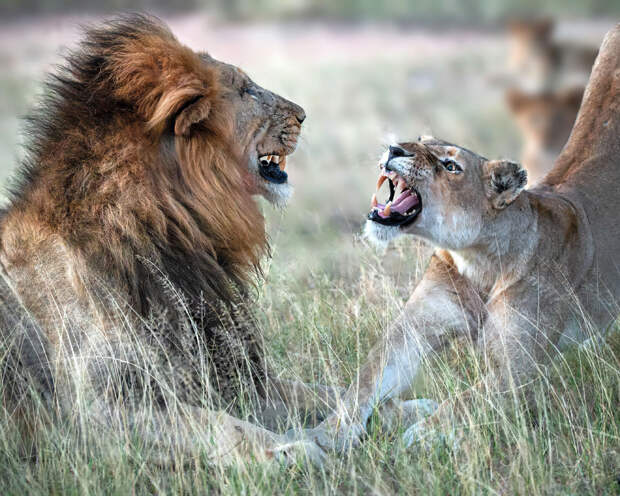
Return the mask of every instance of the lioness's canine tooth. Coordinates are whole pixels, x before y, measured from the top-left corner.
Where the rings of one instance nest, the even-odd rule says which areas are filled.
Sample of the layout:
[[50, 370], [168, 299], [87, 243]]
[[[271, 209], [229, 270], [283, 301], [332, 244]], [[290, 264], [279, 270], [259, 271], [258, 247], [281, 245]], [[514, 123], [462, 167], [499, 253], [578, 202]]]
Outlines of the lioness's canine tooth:
[[386, 176], [382, 175], [378, 178], [376, 189], [378, 191], [383, 183], [387, 178]]
[[392, 202], [390, 200], [386, 205], [383, 211], [384, 214], [388, 216], [391, 214], [391, 206]]
[[273, 155], [271, 161], [277, 164], [280, 162], [280, 156], [276, 155]]
[[373, 194], [372, 196], [371, 203], [371, 207], [374, 208], [378, 206], [378, 203], [376, 194]]
[[285, 155], [280, 161], [279, 166], [281, 171], [284, 171], [286, 166], [286, 162], [287, 160]]

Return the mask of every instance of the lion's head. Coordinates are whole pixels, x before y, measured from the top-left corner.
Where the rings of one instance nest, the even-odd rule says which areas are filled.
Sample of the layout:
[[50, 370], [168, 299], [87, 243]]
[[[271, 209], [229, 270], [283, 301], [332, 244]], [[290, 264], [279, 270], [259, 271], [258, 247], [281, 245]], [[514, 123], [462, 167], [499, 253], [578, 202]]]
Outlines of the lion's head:
[[245, 282], [267, 250], [264, 218], [252, 196], [262, 195], [275, 204], [284, 204], [291, 191], [285, 169], [287, 157], [294, 151], [305, 114], [301, 107], [257, 85], [240, 69], [182, 45], [159, 20], [145, 16], [133, 15], [117, 18], [87, 30], [83, 41], [47, 85], [47, 95], [31, 118], [29, 152], [20, 182], [14, 190], [10, 219], [20, 222], [29, 215], [44, 229], [75, 247], [90, 267], [97, 267], [109, 279], [123, 281], [136, 304], [153, 298], [144, 292], [150, 277], [140, 261], [146, 259], [189, 294], [205, 294], [207, 287], [227, 299], [228, 279]]
[[377, 186], [378, 192], [386, 182], [389, 187], [389, 196], [384, 203], [379, 203], [376, 192], [372, 197], [371, 208], [366, 226], [366, 234], [377, 241], [386, 242], [402, 234], [413, 234], [444, 248], [458, 250], [472, 245], [493, 230], [493, 222], [517, 197], [527, 183], [527, 173], [518, 163], [502, 160], [489, 160], [466, 149], [431, 137], [420, 137], [417, 142], [408, 142], [392, 145], [383, 155], [379, 163], [381, 170]]

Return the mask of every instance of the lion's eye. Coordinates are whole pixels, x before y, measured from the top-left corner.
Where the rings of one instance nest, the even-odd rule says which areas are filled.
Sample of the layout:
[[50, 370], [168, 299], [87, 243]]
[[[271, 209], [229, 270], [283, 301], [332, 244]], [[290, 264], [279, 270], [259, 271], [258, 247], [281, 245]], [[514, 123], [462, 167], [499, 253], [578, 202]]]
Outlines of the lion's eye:
[[258, 92], [252, 87], [248, 86], [243, 89], [243, 93], [248, 95], [254, 99], [257, 99], [258, 97]]
[[447, 160], [443, 162], [444, 168], [448, 171], [454, 174], [458, 174], [462, 172], [462, 169], [459, 164], [451, 160]]

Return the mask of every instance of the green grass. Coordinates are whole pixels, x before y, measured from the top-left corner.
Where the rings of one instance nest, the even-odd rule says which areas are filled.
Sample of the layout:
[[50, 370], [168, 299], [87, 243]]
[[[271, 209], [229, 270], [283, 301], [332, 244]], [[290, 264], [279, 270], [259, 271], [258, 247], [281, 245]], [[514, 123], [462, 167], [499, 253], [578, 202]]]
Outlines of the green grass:
[[[261, 84], [302, 104], [308, 113], [302, 144], [290, 163], [290, 176], [298, 189], [288, 209], [282, 212], [265, 205], [274, 258], [266, 263], [266, 281], [259, 287], [257, 314], [265, 334], [269, 364], [281, 376], [344, 386], [355, 377], [356, 369], [402, 307], [424, 269], [430, 249], [411, 239], [401, 239], [382, 254], [358, 238], [376, 178], [376, 158], [380, 155], [382, 135], [391, 131], [404, 138], [431, 133], [494, 157], [518, 157], [519, 138], [504, 106], [502, 90], [489, 84], [486, 75], [502, 65], [505, 45], [500, 36], [488, 35], [465, 43], [463, 32], [427, 33], [430, 44], [370, 58], [318, 60], [271, 58], [255, 44], [256, 61], [243, 68]], [[75, 425], [60, 422], [33, 437], [20, 434], [13, 420], [0, 411], [0, 494], [337, 494], [619, 494], [620, 462], [620, 332], [614, 330], [602, 346], [572, 350], [554, 362], [547, 376], [535, 382], [538, 410], [529, 413], [509, 401], [481, 398], [472, 408], [465, 438], [457, 448], [439, 442], [426, 449], [403, 447], [399, 432], [385, 433], [372, 421], [368, 437], [360, 448], [344, 455], [331, 455], [323, 469], [302, 465], [290, 468], [247, 462], [225, 469], [198, 460], [186, 466], [167, 468], [148, 463], [138, 440], [114, 445], [94, 433], [75, 437]], [[0, 129], [8, 132], [0, 140], [1, 176], [7, 176], [15, 162], [17, 137], [13, 134], [17, 115], [23, 114], [35, 90], [30, 58], [12, 54], [10, 60], [19, 60], [0, 82]], [[470, 349], [454, 348], [429, 363], [411, 395], [442, 400], [476, 382], [480, 374], [479, 359]], [[34, 444], [37, 459], [28, 456]], [[41, 60], [41, 69], [54, 58]]]

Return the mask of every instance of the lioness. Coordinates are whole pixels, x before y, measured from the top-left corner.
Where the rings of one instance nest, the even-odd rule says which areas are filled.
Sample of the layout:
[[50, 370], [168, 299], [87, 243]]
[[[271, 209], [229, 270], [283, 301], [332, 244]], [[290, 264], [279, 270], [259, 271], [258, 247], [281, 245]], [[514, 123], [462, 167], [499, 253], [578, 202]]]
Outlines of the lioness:
[[529, 185], [535, 184], [549, 172], [566, 142], [574, 124], [583, 94], [584, 87], [575, 87], [569, 89], [536, 93], [527, 93], [517, 89], [507, 90], [506, 97], [509, 108], [515, 119], [523, 137], [523, 146], [521, 162], [527, 171]]
[[[446, 346], [451, 340], [461, 337], [479, 343], [492, 370], [487, 383], [502, 391], [524, 385], [555, 352], [560, 335], [589, 324], [603, 331], [617, 318], [620, 295], [620, 268], [616, 257], [620, 246], [620, 230], [615, 210], [620, 205], [617, 185], [620, 180], [620, 24], [608, 34], [602, 46], [572, 134], [553, 170], [536, 188], [525, 190], [527, 174], [519, 164], [505, 160], [489, 160], [464, 148], [430, 137], [391, 146], [381, 159], [379, 183], [390, 182], [390, 200], [380, 204], [374, 195], [365, 231], [371, 237], [384, 242], [407, 233], [424, 239], [438, 247], [422, 280], [380, 344], [372, 350], [336, 412], [306, 434], [325, 447], [341, 448], [360, 439], [373, 408], [383, 404], [388, 411], [411, 385], [424, 358]], [[441, 423], [447, 429], [450, 418], [467, 410], [471, 394], [443, 403], [433, 415], [411, 426], [404, 435], [409, 444], [428, 434], [430, 427]]]
[[[239, 456], [262, 460], [277, 457], [292, 461], [300, 450], [318, 460], [323, 452], [308, 441], [295, 442], [231, 415], [248, 403], [273, 415], [314, 403], [314, 389], [275, 380], [265, 370], [262, 341], [252, 317], [252, 299], [247, 287], [267, 250], [264, 220], [252, 195], [262, 195], [275, 204], [284, 204], [291, 193], [285, 166], [296, 145], [305, 113], [299, 106], [257, 85], [241, 70], [181, 45], [164, 25], [152, 17], [128, 15], [88, 30], [82, 43], [47, 86], [47, 95], [31, 118], [29, 153], [21, 169], [21, 178], [0, 221], [2, 277], [0, 288], [0, 330], [5, 399], [11, 409], [21, 405], [25, 418], [31, 413], [21, 400], [26, 389], [34, 388], [63, 416], [78, 419], [77, 425], [101, 428], [104, 438], [133, 435], [144, 442], [152, 458], [162, 460], [205, 452], [211, 461], [228, 462]], [[322, 388], [319, 402], [332, 400], [331, 391]]]
[[517, 86], [533, 92], [548, 91], [555, 89], [560, 85], [570, 82], [571, 86], [584, 84], [597, 54], [597, 48], [573, 39], [561, 41], [554, 36], [555, 24], [552, 19], [515, 19], [508, 23], [509, 54], [507, 59], [508, 70]]

